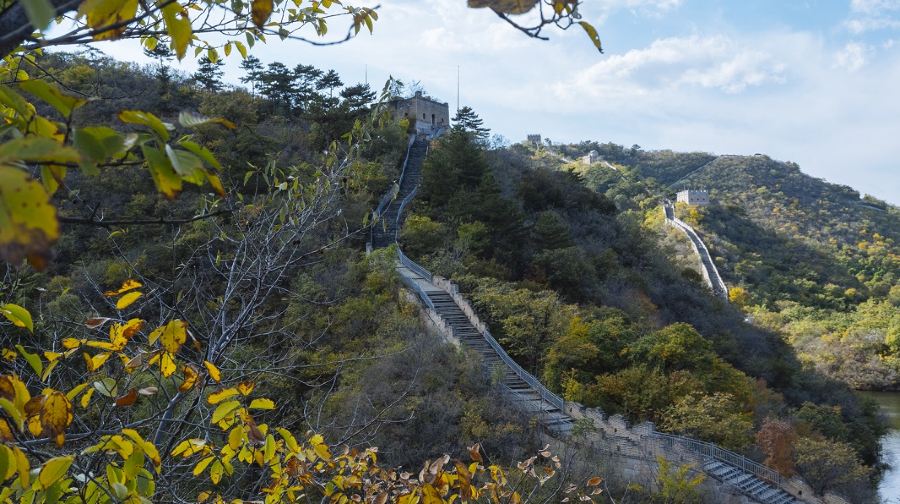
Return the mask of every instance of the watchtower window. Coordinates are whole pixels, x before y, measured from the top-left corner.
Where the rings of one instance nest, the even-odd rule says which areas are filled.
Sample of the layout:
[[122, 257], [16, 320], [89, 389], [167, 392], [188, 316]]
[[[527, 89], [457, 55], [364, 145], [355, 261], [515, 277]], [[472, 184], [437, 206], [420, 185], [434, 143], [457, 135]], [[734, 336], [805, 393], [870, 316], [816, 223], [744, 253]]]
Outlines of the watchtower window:
[[436, 115], [434, 114], [432, 114], [432, 125], [435, 125], [436, 121]]
[[427, 114], [423, 113], [423, 119], [426, 119], [426, 115]]

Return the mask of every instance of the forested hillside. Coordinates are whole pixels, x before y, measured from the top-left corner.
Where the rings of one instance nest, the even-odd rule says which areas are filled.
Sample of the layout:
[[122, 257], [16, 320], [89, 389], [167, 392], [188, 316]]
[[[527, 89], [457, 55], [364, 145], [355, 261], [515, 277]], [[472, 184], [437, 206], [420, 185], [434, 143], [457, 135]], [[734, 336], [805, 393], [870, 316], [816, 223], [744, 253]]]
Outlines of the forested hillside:
[[[617, 194], [603, 195], [586, 187], [593, 175], [566, 169], [558, 154], [524, 145], [489, 149], [481, 131], [461, 127], [438, 141], [424, 166], [423, 183], [402, 232], [402, 246], [435, 273], [452, 278], [461, 285], [510, 355], [566, 398], [624, 414], [635, 420], [651, 420], [666, 431], [685, 433], [774, 460], [778, 456], [760, 451], [769, 435], [786, 426], [799, 435], [788, 451], [796, 451], [796, 459], [787, 456], [790, 467], [815, 479], [807, 462], [850, 447], [864, 460], [874, 462], [880, 430], [873, 405], [861, 402], [845, 387], [803, 366], [777, 332], [746, 323], [738, 308], [715, 300], [695, 276], [686, 275], [660, 247], [659, 231], [645, 228], [645, 214], [633, 209], [654, 204], [629, 195], [630, 206], [616, 209]], [[827, 484], [853, 495], [864, 496], [865, 468], [851, 464], [841, 470], [848, 478]], [[653, 186], [624, 171], [615, 177], [634, 177], [635, 195], [649, 194]], [[826, 425], [843, 425], [837, 431]]]
[[686, 186], [709, 188], [712, 203], [709, 207], [679, 208], [682, 217], [702, 233], [724, 279], [731, 289], [732, 300], [755, 320], [758, 325], [787, 335], [802, 359], [811, 362], [827, 374], [859, 388], [900, 388], [900, 363], [897, 359], [900, 318], [897, 308], [900, 303], [900, 208], [847, 188], [805, 175], [795, 163], [779, 162], [764, 156], [712, 156], [707, 154], [625, 149], [617, 145], [588, 143], [561, 149], [574, 156], [593, 148], [621, 169], [616, 171], [598, 163], [591, 167], [572, 166], [582, 172], [589, 186], [615, 200], [623, 208], [642, 208], [658, 226], [660, 220], [653, 215], [659, 200]]

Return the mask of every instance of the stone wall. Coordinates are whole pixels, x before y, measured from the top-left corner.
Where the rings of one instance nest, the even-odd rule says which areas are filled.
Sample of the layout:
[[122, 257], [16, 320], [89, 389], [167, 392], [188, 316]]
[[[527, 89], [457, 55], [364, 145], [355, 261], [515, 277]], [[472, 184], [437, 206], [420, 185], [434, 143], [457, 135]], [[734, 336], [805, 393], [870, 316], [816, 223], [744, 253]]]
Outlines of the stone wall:
[[417, 92], [415, 96], [409, 99], [395, 100], [391, 103], [393, 117], [398, 120], [405, 117], [411, 121], [415, 121], [416, 129], [422, 131], [430, 129], [438, 129], [450, 127], [449, 104], [443, 103], [422, 95], [421, 92]]

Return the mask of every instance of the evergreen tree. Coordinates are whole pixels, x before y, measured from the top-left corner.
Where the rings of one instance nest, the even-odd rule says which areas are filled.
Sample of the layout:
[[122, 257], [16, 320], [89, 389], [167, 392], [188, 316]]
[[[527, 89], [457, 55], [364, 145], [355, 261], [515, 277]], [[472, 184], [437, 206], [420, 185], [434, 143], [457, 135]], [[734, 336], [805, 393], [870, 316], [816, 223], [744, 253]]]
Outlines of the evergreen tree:
[[333, 97], [333, 92], [335, 88], [342, 87], [344, 84], [340, 78], [339, 74], [335, 70], [331, 69], [317, 80], [317, 89], [320, 90], [329, 89], [329, 97]]
[[321, 97], [317, 91], [318, 83], [323, 74], [321, 70], [312, 65], [307, 65], [299, 64], [293, 69], [294, 85], [294, 106], [306, 112], [308, 112], [320, 105]]
[[172, 108], [171, 105], [172, 98], [171, 91], [171, 70], [167, 62], [175, 56], [166, 44], [158, 44], [153, 50], [144, 49], [144, 54], [156, 60], [157, 64], [154, 70], [154, 75], [157, 81], [160, 107], [161, 111], [166, 112], [170, 112]]
[[465, 132], [474, 136], [474, 138], [481, 142], [486, 141], [489, 135], [490, 129], [483, 126], [483, 121], [468, 105], [458, 110], [453, 120], [454, 126], [452, 128]]
[[262, 76], [264, 72], [264, 67], [259, 59], [251, 55], [241, 62], [240, 67], [245, 72], [245, 76], [241, 77], [240, 80], [243, 83], [249, 83], [251, 87], [251, 92], [254, 96], [261, 81]]
[[349, 113], [353, 115], [357, 114], [366, 110], [370, 104], [375, 100], [376, 95], [371, 89], [368, 84], [355, 84], [357, 85], [347, 87], [340, 92], [340, 96], [343, 100], [341, 106]]
[[220, 61], [213, 62], [212, 60], [205, 56], [199, 60], [199, 66], [197, 71], [193, 75], [193, 79], [204, 89], [208, 91], [220, 91], [223, 87], [221, 80], [223, 73], [221, 67], [225, 65]]
[[260, 93], [269, 100], [282, 107], [285, 111], [289, 111], [292, 106], [292, 100], [294, 93], [294, 73], [283, 64], [279, 62], [274, 62], [267, 65], [266, 70], [261, 73], [260, 78]]

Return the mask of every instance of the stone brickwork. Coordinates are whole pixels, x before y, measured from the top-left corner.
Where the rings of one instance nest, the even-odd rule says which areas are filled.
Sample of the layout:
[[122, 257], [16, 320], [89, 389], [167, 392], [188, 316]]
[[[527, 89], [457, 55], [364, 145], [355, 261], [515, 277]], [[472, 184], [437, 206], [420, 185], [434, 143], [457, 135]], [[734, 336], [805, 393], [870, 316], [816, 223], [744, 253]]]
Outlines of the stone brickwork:
[[449, 105], [417, 92], [414, 97], [406, 99], [395, 99], [390, 102], [391, 111], [395, 120], [405, 118], [411, 121], [419, 132], [428, 132], [440, 130], [450, 126]]

